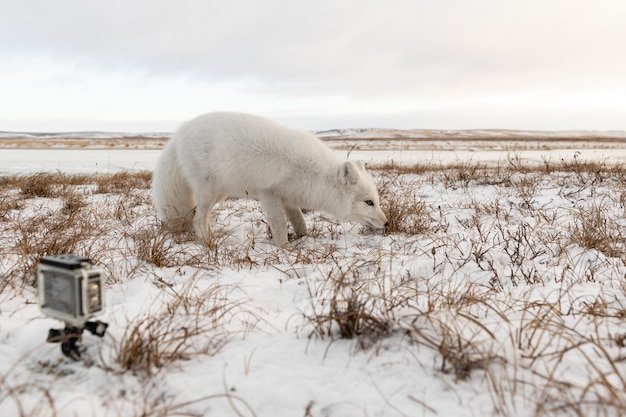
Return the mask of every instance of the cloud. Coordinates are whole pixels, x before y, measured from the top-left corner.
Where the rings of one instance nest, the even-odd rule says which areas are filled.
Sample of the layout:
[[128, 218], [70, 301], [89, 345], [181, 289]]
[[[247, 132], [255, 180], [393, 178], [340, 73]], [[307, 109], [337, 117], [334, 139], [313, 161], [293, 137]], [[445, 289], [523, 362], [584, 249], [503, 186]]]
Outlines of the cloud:
[[299, 103], [301, 109], [326, 107], [330, 110], [370, 111], [378, 100], [390, 110], [418, 111], [431, 103], [435, 110], [443, 104], [474, 103], [511, 100], [524, 94], [549, 91], [555, 103], [559, 94], [571, 98], [595, 94], [596, 100], [611, 91], [626, 94], [626, 60], [620, 43], [626, 38], [626, 27], [621, 20], [626, 7], [620, 0], [569, 0], [509, 2], [490, 0], [394, 1], [386, 2], [366, 0], [299, 2], [280, 0], [253, 1], [151, 0], [88, 2], [81, 0], [24, 0], [0, 4], [0, 37], [11, 41], [0, 44], [0, 59], [6, 67], [31, 61], [64, 68], [53, 77], [49, 72], [38, 77], [59, 86], [115, 77], [128, 92], [128, 82], [137, 86], [137, 100], [149, 87], [171, 89], [170, 97], [180, 99], [182, 94], [175, 94], [176, 84], [195, 101], [200, 93], [229, 95], [251, 102]]

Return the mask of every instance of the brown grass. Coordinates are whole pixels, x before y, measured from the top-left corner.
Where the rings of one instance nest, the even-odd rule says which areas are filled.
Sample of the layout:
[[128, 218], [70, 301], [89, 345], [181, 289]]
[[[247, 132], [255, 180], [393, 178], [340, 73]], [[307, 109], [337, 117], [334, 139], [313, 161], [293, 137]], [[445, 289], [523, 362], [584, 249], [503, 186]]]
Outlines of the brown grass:
[[[331, 337], [337, 336], [347, 339], [357, 339], [361, 348], [366, 348], [376, 343], [391, 332], [393, 328], [390, 318], [385, 316], [385, 310], [379, 297], [370, 294], [369, 287], [375, 283], [361, 279], [358, 272], [359, 268], [354, 265], [344, 270], [339, 267], [332, 270], [322, 286], [317, 288], [309, 286], [309, 292], [311, 296], [311, 305], [313, 313], [304, 315], [305, 320], [314, 326], [310, 336]], [[324, 287], [330, 285], [330, 289]]]
[[229, 321], [238, 306], [227, 299], [226, 295], [228, 288], [216, 286], [201, 292], [194, 291], [193, 282], [178, 292], [160, 278], [154, 283], [169, 293], [169, 300], [155, 312], [150, 311], [146, 315], [130, 320], [120, 340], [115, 342], [115, 361], [123, 370], [129, 370], [149, 378], [157, 371], [181, 360], [188, 360], [198, 355], [215, 355], [228, 341], [231, 336], [223, 327], [224, 323]]

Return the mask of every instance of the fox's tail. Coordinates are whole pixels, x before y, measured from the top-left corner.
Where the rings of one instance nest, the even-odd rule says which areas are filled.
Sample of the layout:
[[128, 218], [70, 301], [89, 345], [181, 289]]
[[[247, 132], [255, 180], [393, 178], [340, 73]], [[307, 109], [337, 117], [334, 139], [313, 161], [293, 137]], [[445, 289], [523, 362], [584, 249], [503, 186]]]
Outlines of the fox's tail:
[[183, 219], [191, 215], [196, 203], [191, 189], [180, 168], [176, 150], [174, 143], [170, 140], [166, 145], [158, 159], [153, 173], [152, 184], [152, 193], [153, 203], [161, 220]]

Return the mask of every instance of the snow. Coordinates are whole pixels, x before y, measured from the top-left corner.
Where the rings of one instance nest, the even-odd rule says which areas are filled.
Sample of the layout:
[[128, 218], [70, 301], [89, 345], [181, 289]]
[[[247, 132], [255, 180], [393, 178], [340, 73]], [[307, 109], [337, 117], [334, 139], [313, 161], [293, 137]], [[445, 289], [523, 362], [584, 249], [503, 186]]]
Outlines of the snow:
[[112, 173], [130, 170], [134, 171], [141, 170], [152, 170], [160, 152], [159, 150], [144, 149], [140, 150], [134, 149], [92, 149], [88, 150], [80, 149], [54, 148], [56, 149], [0, 149], [0, 174], [17, 173], [26, 174], [36, 172], [98, 173], [103, 174]]
[[[378, 164], [390, 161], [401, 164], [411, 164], [418, 160], [420, 164], [439, 166], [454, 163], [479, 163], [493, 165], [508, 165], [511, 158], [524, 163], [541, 164], [576, 160], [583, 161], [598, 161], [610, 164], [626, 164], [626, 147], [612, 149], [580, 148], [543, 150], [535, 149], [513, 150], [485, 150], [483, 145], [478, 145], [476, 149], [470, 149], [454, 146], [447, 149], [416, 150], [412, 149], [376, 150], [336, 150], [340, 155], [362, 160], [367, 163]], [[135, 171], [152, 170], [161, 150], [147, 149], [92, 149], [54, 148], [52, 149], [0, 149], [0, 174], [44, 172], [93, 173], [105, 174], [129, 170]]]
[[[492, 178], [467, 182], [452, 170], [447, 177], [416, 174], [389, 178], [378, 172], [375, 179], [412, 195], [399, 196], [424, 202], [430, 210], [429, 233], [372, 234], [353, 224], [338, 224], [319, 212], [305, 215], [313, 235], [280, 250], [269, 244], [262, 212], [254, 201], [226, 201], [214, 212], [214, 222], [222, 232], [217, 253], [193, 242], [173, 243], [168, 254], [171, 266], [158, 266], [127, 254], [136, 252], [139, 235], [154, 229], [157, 222], [149, 202], [129, 207], [123, 196], [95, 194], [90, 198], [91, 208], [105, 212], [119, 206], [138, 214], [132, 221], [114, 220], [109, 233], [91, 243], [109, 274], [106, 312], [98, 318], [111, 324], [104, 339], [84, 335], [85, 362], [73, 362], [61, 356], [58, 345], [44, 343], [48, 330], [62, 325], [38, 312], [34, 287], [25, 284], [23, 291], [6, 287], [0, 294], [0, 409], [1, 417], [63, 415], [122, 416], [208, 415], [213, 416], [399, 416], [574, 415], [578, 405], [588, 415], [621, 415], [626, 404], [624, 350], [617, 341], [623, 330], [626, 267], [618, 255], [580, 246], [568, 237], [581, 215], [599, 207], [616, 230], [624, 232], [624, 184], [609, 178], [596, 184], [590, 174], [577, 184], [570, 173], [514, 175], [508, 181]], [[0, 150], [0, 173], [24, 173], [46, 171], [105, 173], [152, 168], [158, 150]], [[123, 369], [116, 359], [121, 341], [129, 336], [129, 328], [158, 317], [168, 333], [199, 331], [187, 354], [147, 373]], [[335, 325], [318, 324], [310, 318], [328, 315], [334, 295], [364, 297], [367, 310], [378, 320], [391, 322], [389, 333], [379, 337], [346, 339], [339, 336]], [[54, 199], [33, 199], [10, 215], [24, 220], [43, 212], [55, 213], [61, 203]], [[1, 221], [3, 255], [19, 236]], [[0, 273], [6, 274], [19, 262], [17, 253], [0, 260]], [[457, 160], [474, 162], [491, 157], [476, 151], [470, 159], [456, 155]], [[358, 283], [359, 293], [337, 284], [342, 278]], [[398, 157], [383, 151], [372, 159], [376, 162]], [[137, 200], [149, 201], [149, 190], [139, 190]], [[510, 186], [528, 180], [527, 189]], [[583, 314], [597, 304], [597, 314]]]

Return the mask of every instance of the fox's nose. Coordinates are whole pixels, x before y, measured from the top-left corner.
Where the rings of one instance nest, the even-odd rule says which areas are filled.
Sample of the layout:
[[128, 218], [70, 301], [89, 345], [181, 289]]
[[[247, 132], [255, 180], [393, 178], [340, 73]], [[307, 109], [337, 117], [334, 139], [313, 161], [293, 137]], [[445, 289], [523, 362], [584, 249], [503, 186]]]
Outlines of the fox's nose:
[[387, 221], [384, 226], [385, 229], [389, 228], [389, 222]]

